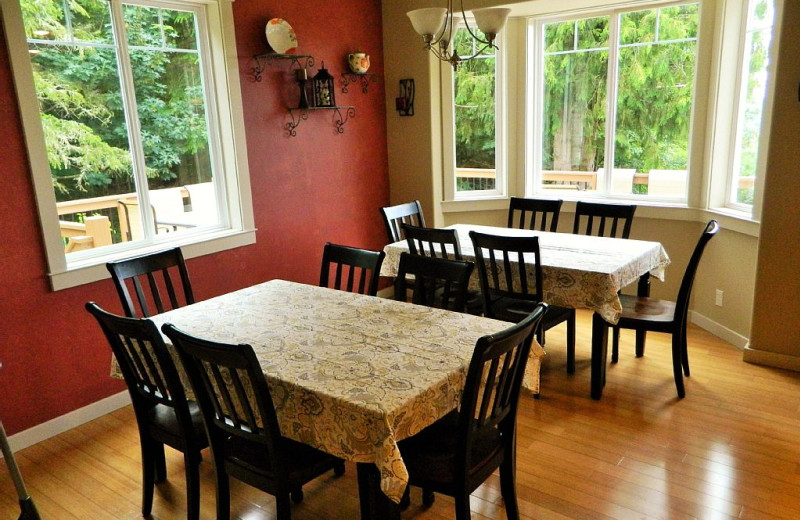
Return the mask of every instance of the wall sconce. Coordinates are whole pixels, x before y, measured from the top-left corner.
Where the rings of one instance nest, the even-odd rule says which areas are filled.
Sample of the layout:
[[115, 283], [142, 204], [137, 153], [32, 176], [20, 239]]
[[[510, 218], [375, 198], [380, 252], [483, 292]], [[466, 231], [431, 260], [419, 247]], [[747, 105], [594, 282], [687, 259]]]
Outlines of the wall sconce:
[[399, 97], [396, 98], [396, 109], [400, 116], [414, 116], [414, 102], [415, 88], [414, 79], [399, 79]]

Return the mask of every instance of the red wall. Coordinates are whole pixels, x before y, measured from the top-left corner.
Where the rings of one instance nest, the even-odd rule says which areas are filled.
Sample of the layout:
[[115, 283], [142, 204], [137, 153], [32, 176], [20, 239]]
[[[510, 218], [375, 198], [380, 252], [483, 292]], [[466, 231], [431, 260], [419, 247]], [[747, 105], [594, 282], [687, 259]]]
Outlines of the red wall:
[[[196, 298], [204, 299], [276, 277], [316, 284], [323, 244], [330, 241], [377, 249], [386, 243], [378, 209], [388, 203], [388, 182], [380, 0], [322, 3], [301, 0], [273, 1], [240, 0], [233, 3], [238, 60], [243, 102], [257, 244], [187, 261]], [[93, 299], [113, 312], [121, 310], [110, 279], [59, 292], [50, 291], [31, 178], [3, 30], [0, 23], [0, 147], [2, 188], [0, 250], [3, 278], [0, 284], [0, 362], [0, 416], [9, 434], [26, 429], [123, 390], [123, 383], [109, 378], [110, 350], [82, 304]], [[314, 112], [298, 128], [296, 137], [287, 137], [284, 125], [289, 119], [284, 107], [297, 103], [298, 93], [287, 61], [268, 66], [260, 83], [252, 78], [253, 55], [267, 51], [264, 26], [271, 17], [281, 17], [290, 22], [298, 34], [298, 53], [314, 55], [316, 62], [312, 75], [322, 62], [335, 77], [346, 70], [345, 54], [359, 49], [371, 54], [371, 70], [378, 78], [364, 95], [356, 85], [346, 94], [335, 92], [338, 105], [355, 105], [355, 116], [346, 123], [343, 134], [337, 134], [329, 111]]]

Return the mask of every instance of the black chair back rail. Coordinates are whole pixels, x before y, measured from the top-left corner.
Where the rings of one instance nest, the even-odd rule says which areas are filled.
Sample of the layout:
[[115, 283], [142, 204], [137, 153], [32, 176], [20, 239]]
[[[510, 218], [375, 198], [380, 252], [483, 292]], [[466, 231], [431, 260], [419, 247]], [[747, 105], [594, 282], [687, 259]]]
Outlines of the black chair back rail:
[[[462, 261], [416, 255], [405, 252], [401, 254], [398, 271], [398, 275], [395, 280], [395, 300], [406, 301], [409, 289], [411, 290], [411, 302], [416, 304], [462, 312], [466, 311], [468, 292], [468, 283], [474, 267], [474, 263]], [[410, 282], [409, 275], [414, 275]]]
[[408, 224], [420, 227], [425, 227], [425, 221], [421, 206], [418, 200], [413, 201], [380, 209], [386, 229], [390, 244], [405, 239], [402, 228], [402, 224]]
[[511, 197], [509, 204], [507, 227], [512, 228], [525, 229], [556, 232], [559, 218], [560, 210], [563, 203], [562, 199], [537, 199], [529, 198]]
[[631, 205], [614, 204], [577, 201], [573, 227], [573, 234], [578, 234], [622, 238], [629, 238], [634, 216], [637, 206]]
[[324, 246], [319, 286], [376, 296], [378, 290], [380, 278], [380, 269], [385, 256], [384, 251], [374, 251], [336, 244], [329, 242]]
[[[107, 268], [113, 280], [126, 316], [131, 317], [147, 317], [195, 302], [187, 268], [180, 247], [127, 259], [106, 263]], [[134, 303], [133, 294], [136, 299]]]

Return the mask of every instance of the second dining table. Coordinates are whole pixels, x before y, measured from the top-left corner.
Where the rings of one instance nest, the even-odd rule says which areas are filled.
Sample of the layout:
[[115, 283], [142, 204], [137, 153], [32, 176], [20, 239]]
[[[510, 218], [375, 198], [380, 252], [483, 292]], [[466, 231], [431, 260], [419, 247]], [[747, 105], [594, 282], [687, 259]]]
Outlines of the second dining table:
[[[663, 281], [665, 267], [671, 262], [665, 250], [659, 242], [594, 236], [467, 224], [456, 224], [448, 227], [456, 230], [463, 260], [475, 261], [475, 252], [469, 235], [470, 231], [506, 236], [539, 236], [541, 257], [543, 298], [548, 304], [571, 308], [592, 310], [600, 318], [613, 325], [619, 320], [622, 308], [618, 293], [624, 287], [638, 281], [640, 294], [649, 291], [648, 281], [650, 274]], [[594, 399], [600, 399], [605, 379], [606, 341], [595, 341], [592, 348], [591, 394]], [[401, 253], [410, 251], [405, 240], [389, 244], [384, 249], [386, 256], [381, 269], [381, 276], [396, 277]], [[470, 281], [471, 288], [480, 289], [476, 268]]]
[[[273, 280], [151, 317], [158, 326], [168, 322], [197, 337], [230, 343], [247, 343], [253, 347], [271, 391], [283, 435], [357, 464], [362, 520], [399, 518], [399, 503], [409, 478], [396, 442], [414, 435], [458, 406], [467, 370], [478, 337], [507, 329], [507, 322], [281, 280]], [[538, 392], [538, 369], [543, 350], [534, 342], [529, 363], [528, 385]]]

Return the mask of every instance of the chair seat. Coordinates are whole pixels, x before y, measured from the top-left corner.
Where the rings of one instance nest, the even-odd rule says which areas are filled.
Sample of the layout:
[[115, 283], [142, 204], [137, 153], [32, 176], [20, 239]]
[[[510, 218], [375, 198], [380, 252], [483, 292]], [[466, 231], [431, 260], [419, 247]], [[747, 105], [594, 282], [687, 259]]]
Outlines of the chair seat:
[[[496, 319], [513, 322], [519, 322], [532, 312], [535, 308], [538, 302], [517, 299], [506, 297], [501, 297], [492, 304], [493, 311]], [[542, 329], [546, 330], [566, 320], [573, 309], [564, 307], [550, 306], [542, 319], [541, 324]]]
[[[340, 459], [312, 447], [281, 436], [278, 442], [280, 453], [287, 465], [288, 481], [294, 485], [300, 486], [332, 468]], [[267, 478], [274, 478], [268, 469], [271, 465], [264, 445], [237, 437], [231, 437], [225, 444], [227, 464], [232, 464], [245, 468], [249, 472], [257, 474]]]
[[[446, 487], [455, 481], [459, 414], [455, 410], [419, 433], [399, 443], [400, 451], [409, 474], [411, 483], [434, 487]], [[493, 428], [490, 434], [483, 434], [473, 442], [473, 468], [480, 468], [502, 453], [502, 444], [499, 430]]]
[[620, 301], [622, 305], [622, 311], [621, 320], [659, 322], [670, 323], [674, 321], [676, 304], [674, 301], [620, 294]]
[[[152, 435], [167, 444], [176, 449], [183, 451], [186, 446], [185, 438], [181, 433], [176, 413], [174, 408], [162, 404], [158, 404], [150, 410], [149, 417], [149, 427]], [[200, 449], [204, 448], [208, 446], [207, 436], [204, 427], [203, 419], [199, 407], [195, 401], [189, 400], [187, 402], [194, 432], [194, 437], [199, 444]]]

